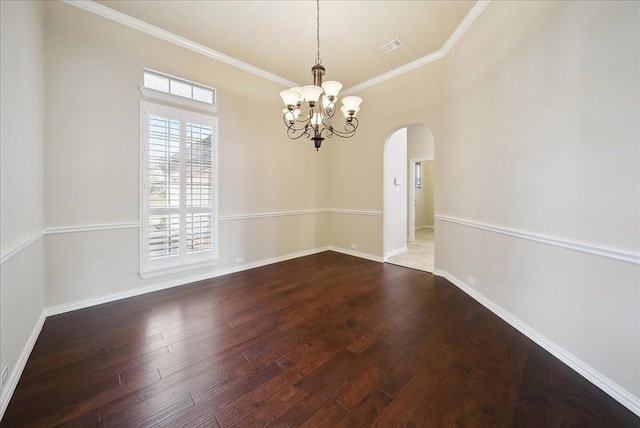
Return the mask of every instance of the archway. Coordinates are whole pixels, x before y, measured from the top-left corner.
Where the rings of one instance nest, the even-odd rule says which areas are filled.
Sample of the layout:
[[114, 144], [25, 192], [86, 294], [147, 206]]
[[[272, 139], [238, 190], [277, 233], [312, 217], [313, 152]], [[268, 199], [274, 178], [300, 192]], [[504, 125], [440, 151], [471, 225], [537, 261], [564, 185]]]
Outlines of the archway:
[[[435, 164], [433, 132], [424, 124], [410, 124], [395, 129], [388, 135], [384, 146], [383, 165], [383, 253], [384, 261], [424, 270], [432, 271], [434, 254], [433, 241], [433, 232], [429, 234], [420, 233], [420, 239], [430, 239], [431, 242], [413, 242], [416, 227], [433, 229], [433, 224], [425, 224], [423, 219], [416, 225], [416, 201], [422, 203], [425, 195], [429, 194], [431, 201], [423, 205], [431, 208], [431, 213], [424, 218], [433, 218], [433, 168], [428, 169], [429, 173], [423, 177], [419, 187], [416, 181], [416, 164], [420, 166], [428, 162], [430, 168]], [[416, 263], [404, 263], [405, 259]], [[425, 246], [429, 247], [428, 252]]]

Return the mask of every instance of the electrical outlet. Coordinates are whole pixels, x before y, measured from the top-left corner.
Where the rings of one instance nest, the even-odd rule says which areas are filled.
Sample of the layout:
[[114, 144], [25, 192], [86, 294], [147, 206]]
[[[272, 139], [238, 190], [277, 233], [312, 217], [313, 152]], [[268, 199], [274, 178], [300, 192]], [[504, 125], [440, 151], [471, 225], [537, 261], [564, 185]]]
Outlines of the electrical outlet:
[[476, 285], [476, 281], [474, 277], [468, 276], [467, 281], [469, 285], [473, 287], [474, 286]]
[[355, 250], [356, 248], [357, 250], [357, 246], [356, 244], [352, 244], [350, 245], [351, 249]]
[[3, 387], [7, 379], [8, 375], [8, 365], [5, 365], [3, 369], [2, 368], [1, 379], [1, 386]]
[[244, 258], [242, 257], [237, 257], [235, 260], [237, 265], [238, 264], [239, 264], [244, 262]]

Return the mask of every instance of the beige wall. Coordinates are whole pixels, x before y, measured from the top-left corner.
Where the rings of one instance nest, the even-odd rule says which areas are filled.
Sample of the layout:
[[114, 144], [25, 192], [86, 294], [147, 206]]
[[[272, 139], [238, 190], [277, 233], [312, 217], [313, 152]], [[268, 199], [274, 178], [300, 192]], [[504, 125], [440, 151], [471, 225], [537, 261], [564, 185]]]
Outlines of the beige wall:
[[26, 361], [25, 349], [29, 349], [29, 341], [36, 338], [30, 336], [40, 323], [40, 317], [44, 308], [43, 247], [41, 235], [43, 224], [43, 95], [44, 91], [43, 44], [43, 17], [42, 4], [35, 2], [4, 2], [0, 3], [1, 80], [0, 155], [1, 194], [0, 209], [1, 250], [2, 258], [0, 269], [0, 371], [6, 364], [8, 368], [8, 379], [2, 390], [0, 401], [0, 418], [6, 406], [9, 395], [16, 384], [20, 370], [18, 366]]
[[[491, 2], [443, 62], [446, 68], [442, 137], [436, 146], [436, 215], [520, 232], [529, 235], [635, 254], [640, 253], [640, 102], [639, 97], [640, 3], [636, 2]], [[640, 383], [640, 270], [637, 264], [498, 233], [441, 219], [436, 221], [436, 267], [465, 283], [468, 276], [475, 277], [475, 291], [550, 344], [560, 355], [563, 351], [578, 366], [587, 367], [592, 379], [601, 379], [639, 409]]]
[[426, 227], [433, 227], [434, 223], [434, 161], [425, 161], [420, 163], [422, 181], [422, 185], [420, 189], [415, 189], [415, 200], [416, 204], [415, 213], [415, 228]]
[[[327, 150], [315, 151], [310, 141], [287, 139], [281, 116], [282, 105], [277, 94], [282, 89], [279, 85], [60, 2], [47, 2], [46, 7], [46, 112], [45, 221], [48, 228], [117, 224], [139, 221], [140, 86], [143, 66], [215, 87], [218, 91], [219, 117], [219, 213], [222, 217], [326, 208], [328, 204]], [[261, 218], [229, 219], [220, 222], [220, 260], [214, 268], [142, 281], [138, 275], [139, 228], [64, 233], [46, 236], [47, 307], [120, 293], [168, 282], [176, 282], [235, 268], [235, 257], [243, 257], [246, 264], [303, 252], [330, 245], [325, 229], [329, 213]]]
[[[330, 184], [331, 206], [343, 209], [383, 211], [383, 159], [385, 142], [392, 132], [407, 125], [424, 124], [430, 129], [436, 142], [440, 131], [442, 94], [442, 63], [436, 62], [407, 73], [358, 93], [364, 100], [358, 116], [362, 124], [354, 137], [348, 140], [325, 142], [329, 157], [328, 162], [330, 166], [327, 178]], [[361, 248], [363, 252], [379, 257], [383, 257], [383, 217], [376, 217], [362, 223], [356, 216], [333, 216], [330, 232], [333, 245], [342, 248], [349, 248], [342, 236], [348, 230], [353, 240], [369, 243]], [[420, 88], [420, 96], [416, 97], [416, 88]]]
[[[447, 221], [457, 219], [638, 254], [640, 248], [639, 57], [638, 2], [491, 2], [447, 57], [362, 91], [361, 127], [354, 138], [326, 140], [318, 153], [308, 141], [288, 141], [281, 124], [280, 86], [60, 2], [46, 2], [44, 72], [41, 18], [38, 3], [2, 3], [2, 251], [44, 228], [139, 222], [139, 108], [142, 67], [149, 67], [218, 88], [220, 111], [220, 216], [332, 208], [340, 211], [250, 219], [227, 219], [220, 223], [220, 261], [215, 268], [142, 281], [138, 275], [139, 228], [51, 234], [9, 260], [16, 268], [2, 267], [2, 363], [16, 361], [40, 308], [73, 303], [213, 275], [235, 267], [234, 258], [244, 256], [247, 263], [271, 260], [331, 245], [348, 250], [353, 243], [364, 255], [383, 257], [383, 161], [385, 140], [393, 131], [409, 124], [424, 124], [432, 131], [435, 150], [436, 268], [459, 282], [476, 277], [475, 292], [525, 327], [637, 401], [640, 394], [640, 273], [637, 265]], [[44, 129], [36, 127], [24, 136], [17, 126], [34, 115], [41, 124], [43, 104], [46, 112]], [[27, 53], [23, 60], [4, 61], [14, 37]], [[18, 313], [5, 311], [7, 300], [26, 303], [29, 310]], [[7, 176], [19, 178], [25, 189], [7, 188]], [[5, 201], [27, 208], [28, 214], [5, 210]], [[9, 322], [22, 327], [7, 334]], [[45, 89], [35, 84], [45, 77]], [[28, 143], [14, 146], [16, 137]]]

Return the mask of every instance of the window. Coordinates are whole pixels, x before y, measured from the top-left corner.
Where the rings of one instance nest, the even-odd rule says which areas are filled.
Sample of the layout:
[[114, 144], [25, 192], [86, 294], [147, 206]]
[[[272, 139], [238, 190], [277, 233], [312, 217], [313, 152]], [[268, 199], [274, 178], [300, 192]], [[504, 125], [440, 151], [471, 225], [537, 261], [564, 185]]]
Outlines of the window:
[[216, 97], [216, 89], [152, 70], [144, 69], [144, 73], [143, 86], [139, 87], [142, 93], [146, 98], [151, 98], [162, 101], [186, 106], [203, 110], [217, 112]]
[[421, 164], [420, 162], [416, 162], [415, 165], [415, 188], [421, 188]]
[[213, 117], [146, 102], [141, 102], [142, 142], [141, 258], [141, 273], [143, 277], [184, 270], [214, 263], [217, 258], [217, 119]]

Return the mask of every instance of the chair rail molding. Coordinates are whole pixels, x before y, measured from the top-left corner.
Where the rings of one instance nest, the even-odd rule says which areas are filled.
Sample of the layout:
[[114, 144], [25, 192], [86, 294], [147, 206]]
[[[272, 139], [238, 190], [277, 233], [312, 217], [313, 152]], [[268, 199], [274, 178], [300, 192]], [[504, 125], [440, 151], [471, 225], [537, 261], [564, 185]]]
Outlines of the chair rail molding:
[[473, 228], [523, 239], [567, 249], [604, 257], [620, 261], [636, 264], [640, 264], [640, 254], [627, 251], [562, 239], [539, 234], [501, 227], [482, 223], [464, 219], [441, 215], [436, 215], [434, 220], [457, 224]]

